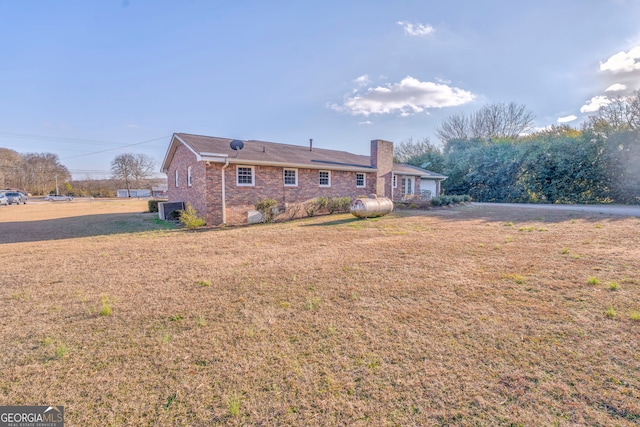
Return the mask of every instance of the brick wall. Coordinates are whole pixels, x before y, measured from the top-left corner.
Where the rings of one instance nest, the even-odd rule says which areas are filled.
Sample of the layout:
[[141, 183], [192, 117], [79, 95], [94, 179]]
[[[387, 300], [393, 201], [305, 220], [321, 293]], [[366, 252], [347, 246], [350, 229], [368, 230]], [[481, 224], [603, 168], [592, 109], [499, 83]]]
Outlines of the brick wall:
[[371, 140], [371, 166], [378, 169], [375, 191], [375, 195], [392, 198], [392, 181], [393, 159], [393, 142], [381, 140]]
[[[194, 154], [183, 145], [179, 144], [168, 170], [167, 175], [168, 190], [167, 191], [169, 202], [180, 201], [191, 204], [200, 214], [206, 211], [206, 199], [202, 197], [202, 189], [204, 188], [206, 179], [204, 162], [197, 162]], [[188, 186], [188, 170], [189, 166], [191, 167], [192, 185]], [[178, 187], [175, 182], [176, 170], [178, 174]]]
[[319, 182], [319, 171], [314, 169], [297, 168], [298, 186], [284, 186], [283, 167], [255, 166], [255, 186], [236, 186], [236, 165], [231, 165], [226, 171], [227, 224], [243, 224], [247, 222], [247, 211], [255, 209], [255, 204], [262, 199], [271, 198], [278, 201], [278, 207], [282, 212], [288, 206], [307, 202], [317, 197], [355, 197], [372, 193], [375, 187], [375, 178], [374, 173], [365, 173], [365, 188], [356, 187], [356, 173], [344, 171], [330, 171], [331, 187], [320, 187]]

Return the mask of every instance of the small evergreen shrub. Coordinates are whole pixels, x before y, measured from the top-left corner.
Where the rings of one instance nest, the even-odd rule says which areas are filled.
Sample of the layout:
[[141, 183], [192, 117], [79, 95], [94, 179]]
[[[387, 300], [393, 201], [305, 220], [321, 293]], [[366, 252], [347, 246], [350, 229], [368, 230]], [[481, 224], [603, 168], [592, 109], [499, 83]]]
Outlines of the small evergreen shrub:
[[255, 205], [256, 210], [262, 214], [263, 222], [270, 223], [274, 221], [276, 215], [274, 211], [278, 203], [275, 199], [269, 198], [259, 200]]
[[318, 197], [314, 200], [316, 201], [317, 209], [319, 211], [323, 210], [323, 209], [327, 208], [327, 207], [329, 203], [329, 199], [326, 197]]
[[205, 225], [206, 223], [204, 219], [198, 216], [196, 210], [189, 202], [184, 210], [180, 211], [180, 216], [179, 218], [180, 222], [184, 224], [186, 228], [191, 229], [197, 228]]
[[326, 197], [318, 197], [314, 199], [307, 202], [303, 205], [305, 212], [308, 217], [313, 217], [321, 211], [327, 208], [329, 204], [329, 199]]
[[459, 204], [471, 201], [473, 199], [468, 195], [443, 195], [441, 196], [435, 197], [431, 199], [431, 204], [433, 207], [446, 206], [454, 204]]
[[350, 209], [351, 197], [331, 197], [328, 201], [327, 208], [329, 213], [332, 214], [338, 212], [348, 212]]
[[153, 200], [148, 200], [148, 211], [151, 213], [157, 213], [158, 211], [158, 206], [159, 200], [155, 200], [151, 199]]

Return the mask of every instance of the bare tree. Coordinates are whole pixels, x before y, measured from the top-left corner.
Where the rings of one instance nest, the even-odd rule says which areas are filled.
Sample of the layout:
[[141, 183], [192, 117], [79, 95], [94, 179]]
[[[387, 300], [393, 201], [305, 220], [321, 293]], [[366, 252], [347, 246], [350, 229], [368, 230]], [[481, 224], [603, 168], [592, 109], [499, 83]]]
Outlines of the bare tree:
[[0, 188], [18, 188], [22, 189], [24, 185], [23, 180], [23, 164], [24, 162], [22, 156], [17, 152], [13, 150], [5, 148], [0, 148]]
[[142, 154], [135, 154], [126, 153], [117, 156], [111, 163], [111, 168], [113, 179], [122, 182], [127, 190], [127, 194], [130, 198], [130, 192], [132, 183], [139, 187], [146, 185], [147, 181], [152, 177], [155, 164], [153, 160], [149, 156]]
[[51, 191], [70, 179], [71, 175], [68, 169], [60, 163], [57, 154], [49, 153], [28, 153], [23, 155], [23, 172], [24, 186], [26, 190], [34, 194], [45, 194]]
[[402, 163], [406, 163], [410, 160], [421, 156], [426, 153], [439, 150], [435, 145], [430, 142], [429, 138], [426, 137], [415, 142], [410, 136], [408, 139], [402, 141], [394, 146], [394, 157], [397, 162]]
[[533, 113], [527, 110], [525, 106], [512, 103], [507, 104], [501, 103], [488, 105], [467, 116], [459, 114], [448, 117], [436, 132], [443, 142], [454, 140], [504, 138], [514, 139], [532, 129], [534, 118]]
[[608, 104], [600, 108], [597, 115], [591, 116], [586, 124], [587, 129], [589, 127], [597, 131], [607, 132], [608, 131], [635, 130], [640, 130], [640, 91], [635, 91], [632, 95], [615, 98]]

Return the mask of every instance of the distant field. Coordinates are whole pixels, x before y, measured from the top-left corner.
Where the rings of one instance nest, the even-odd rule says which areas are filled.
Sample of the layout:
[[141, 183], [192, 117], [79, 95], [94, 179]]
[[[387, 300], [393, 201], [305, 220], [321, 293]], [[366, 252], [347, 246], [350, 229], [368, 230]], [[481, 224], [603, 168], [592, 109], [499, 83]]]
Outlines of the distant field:
[[192, 231], [172, 228], [146, 211], [146, 201], [38, 203], [0, 208], [0, 253], [3, 263], [0, 284], [0, 405], [64, 405], [68, 426], [350, 425], [363, 426], [486, 425], [633, 426], [640, 422], [640, 218], [612, 217], [577, 212], [496, 208], [473, 205], [433, 211], [400, 211], [376, 220], [358, 220], [349, 215], [325, 216], [285, 223]]

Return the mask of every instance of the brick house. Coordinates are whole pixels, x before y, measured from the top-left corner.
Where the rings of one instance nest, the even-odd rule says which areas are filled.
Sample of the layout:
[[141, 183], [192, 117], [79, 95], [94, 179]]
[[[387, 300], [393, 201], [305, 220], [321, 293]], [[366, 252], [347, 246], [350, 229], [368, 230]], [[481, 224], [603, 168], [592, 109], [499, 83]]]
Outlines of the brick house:
[[[396, 201], [423, 195], [427, 197], [440, 195], [440, 182], [447, 177], [413, 166], [393, 163], [393, 142], [378, 140], [371, 141], [371, 156], [358, 155], [342, 151], [314, 148], [311, 139], [308, 147], [252, 140], [240, 142], [232, 139], [177, 133], [172, 136], [161, 170], [168, 178], [168, 201], [190, 203], [209, 225], [235, 224], [245, 224], [249, 221], [248, 216], [259, 200], [270, 198], [277, 200], [279, 209], [283, 210], [295, 204], [302, 204], [317, 197], [347, 196], [352, 197], [373, 194], [388, 197]], [[242, 149], [234, 150], [231, 145], [242, 145]]]

